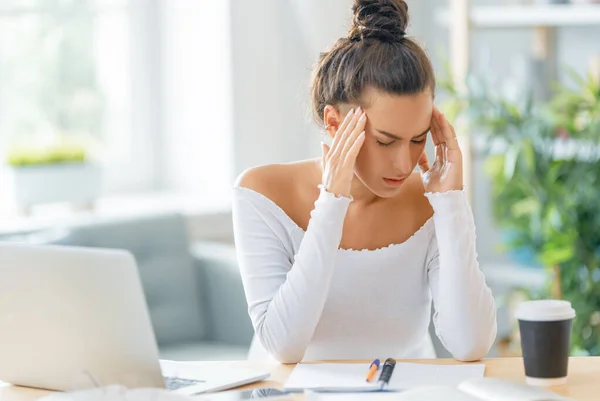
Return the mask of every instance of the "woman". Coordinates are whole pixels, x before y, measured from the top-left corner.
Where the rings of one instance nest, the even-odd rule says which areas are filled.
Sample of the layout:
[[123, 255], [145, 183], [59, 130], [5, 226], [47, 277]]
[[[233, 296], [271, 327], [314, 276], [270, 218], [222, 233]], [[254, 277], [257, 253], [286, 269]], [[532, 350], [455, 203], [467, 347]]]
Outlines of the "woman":
[[[458, 360], [478, 360], [488, 352], [496, 336], [496, 315], [493, 297], [477, 264], [474, 219], [463, 188], [462, 157], [453, 127], [433, 105], [435, 79], [430, 61], [418, 44], [404, 35], [408, 22], [407, 4], [401, 0], [354, 0], [354, 19], [348, 37], [339, 39], [330, 51], [322, 54], [313, 74], [312, 91], [314, 114], [333, 140], [330, 146], [323, 144], [322, 159], [257, 167], [244, 172], [235, 184], [233, 210], [235, 238], [249, 312], [256, 333], [252, 353], [264, 351], [284, 363], [311, 360], [436, 357], [428, 332], [433, 298], [435, 331], [446, 349]], [[436, 149], [436, 161], [430, 166], [424, 148], [429, 131]], [[420, 172], [413, 172], [418, 164]]]

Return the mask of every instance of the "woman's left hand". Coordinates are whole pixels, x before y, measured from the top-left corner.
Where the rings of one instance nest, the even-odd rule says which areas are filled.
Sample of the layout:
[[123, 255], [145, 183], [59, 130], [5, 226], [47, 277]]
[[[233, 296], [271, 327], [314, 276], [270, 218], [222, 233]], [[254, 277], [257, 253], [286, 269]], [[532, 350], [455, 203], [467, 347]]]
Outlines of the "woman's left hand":
[[463, 184], [462, 152], [461, 152], [454, 128], [446, 119], [444, 115], [434, 106], [432, 115], [430, 132], [431, 132], [435, 149], [435, 160], [431, 168], [426, 154], [424, 151], [418, 163], [421, 170], [422, 178], [426, 192], [444, 192], [454, 190], [463, 190]]

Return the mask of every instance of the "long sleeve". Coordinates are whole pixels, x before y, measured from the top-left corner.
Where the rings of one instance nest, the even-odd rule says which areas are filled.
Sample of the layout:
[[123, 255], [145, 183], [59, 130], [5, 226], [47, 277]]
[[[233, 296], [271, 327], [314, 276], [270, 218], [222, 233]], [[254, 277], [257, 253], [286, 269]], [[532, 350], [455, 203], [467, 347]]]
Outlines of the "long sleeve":
[[443, 193], [426, 193], [434, 212], [435, 235], [429, 248], [428, 265], [428, 275], [435, 309], [434, 322], [436, 333], [447, 350], [458, 360], [469, 361], [481, 359], [490, 349], [495, 339], [497, 328], [495, 303], [491, 291], [486, 285], [484, 276], [479, 268], [475, 246], [476, 241], [473, 215], [464, 191], [451, 191]]
[[234, 235], [239, 263], [251, 320], [256, 334], [264, 348], [279, 361], [285, 363], [295, 363], [302, 359], [319, 321], [326, 301], [334, 269], [335, 257], [341, 241], [344, 220], [351, 198], [337, 197], [322, 188], [315, 205], [306, 232], [296, 255], [292, 258], [281, 237], [276, 231], [272, 217], [263, 208], [276, 206], [254, 202], [238, 189], [234, 191], [233, 204]]

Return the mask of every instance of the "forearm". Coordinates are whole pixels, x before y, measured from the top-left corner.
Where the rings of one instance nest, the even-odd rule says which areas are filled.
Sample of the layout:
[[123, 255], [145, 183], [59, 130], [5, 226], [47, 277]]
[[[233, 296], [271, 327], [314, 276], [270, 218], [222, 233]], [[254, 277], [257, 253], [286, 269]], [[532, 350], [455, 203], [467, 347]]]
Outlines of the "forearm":
[[[286, 363], [297, 362], [301, 360], [314, 333], [326, 301], [333, 272], [335, 259], [341, 239], [344, 220], [350, 198], [338, 198], [323, 190], [315, 204], [308, 226], [291, 268], [275, 271], [273, 277], [259, 277], [266, 272], [246, 270], [243, 276], [247, 287], [258, 286], [266, 280], [279, 280], [278, 284], [271, 282], [271, 289], [254, 291], [250, 289], [249, 304], [249, 311], [257, 335], [266, 350], [280, 361]], [[269, 248], [255, 250], [262, 253], [262, 263], [270, 263], [274, 259], [269, 256]]]
[[437, 243], [439, 253], [436, 280], [432, 284], [436, 300], [436, 328], [441, 339], [445, 346], [458, 360], [477, 360], [484, 356], [489, 350], [496, 336], [496, 308], [492, 294], [485, 282], [485, 278], [479, 267], [477, 259], [475, 227], [470, 206], [464, 191], [451, 191], [443, 193], [427, 194], [434, 211], [434, 219]]

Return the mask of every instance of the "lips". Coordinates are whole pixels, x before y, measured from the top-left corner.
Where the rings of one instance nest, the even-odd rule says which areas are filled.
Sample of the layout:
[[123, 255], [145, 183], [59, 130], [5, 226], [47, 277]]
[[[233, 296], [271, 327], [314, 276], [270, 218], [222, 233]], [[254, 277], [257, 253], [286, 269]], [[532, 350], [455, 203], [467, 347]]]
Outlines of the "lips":
[[384, 178], [384, 180], [388, 185], [393, 186], [397, 186], [401, 184], [405, 179], [405, 177], [401, 178]]

